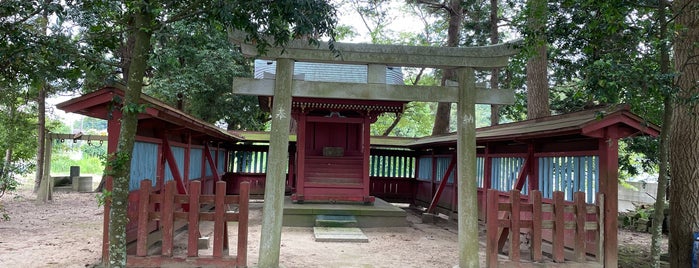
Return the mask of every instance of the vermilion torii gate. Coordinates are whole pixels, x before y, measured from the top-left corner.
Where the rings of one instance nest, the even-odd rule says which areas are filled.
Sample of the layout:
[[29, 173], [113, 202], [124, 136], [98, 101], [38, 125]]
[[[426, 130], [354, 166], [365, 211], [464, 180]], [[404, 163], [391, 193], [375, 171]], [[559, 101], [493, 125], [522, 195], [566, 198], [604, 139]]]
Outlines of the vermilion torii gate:
[[[264, 55], [259, 54], [256, 45], [245, 43], [245, 36], [239, 32], [231, 32], [230, 41], [241, 46], [244, 55], [277, 61], [275, 80], [237, 79], [233, 86], [233, 92], [237, 94], [264, 95], [273, 96], [271, 130], [259, 258], [259, 267], [279, 267], [285, 177], [288, 153], [289, 133], [293, 97], [300, 97], [365, 100], [446, 102], [457, 102], [457, 145], [459, 260], [459, 267], [479, 267], [478, 229], [476, 167], [475, 104], [512, 104], [515, 94], [509, 90], [477, 88], [475, 81], [475, 69], [489, 69], [507, 66], [509, 58], [519, 52], [512, 43], [490, 46], [466, 48], [334, 43], [339, 56], [330, 50], [326, 42], [317, 47], [308, 45], [306, 41], [300, 40], [293, 41], [283, 48], [269, 48]], [[348, 83], [293, 81], [294, 61], [306, 62], [368, 65], [367, 83]], [[425, 86], [389, 85], [385, 83], [386, 66], [424, 67], [456, 70], [457, 86]]]

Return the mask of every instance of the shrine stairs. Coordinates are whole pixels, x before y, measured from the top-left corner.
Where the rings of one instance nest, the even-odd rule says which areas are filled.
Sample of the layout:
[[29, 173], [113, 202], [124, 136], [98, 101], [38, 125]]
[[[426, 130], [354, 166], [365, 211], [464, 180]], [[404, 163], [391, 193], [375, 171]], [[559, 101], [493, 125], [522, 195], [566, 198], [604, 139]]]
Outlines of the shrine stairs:
[[312, 227], [316, 226], [316, 220], [319, 215], [334, 216], [353, 216], [356, 220], [356, 227], [363, 228], [390, 227], [407, 227], [407, 212], [381, 199], [377, 198], [373, 205], [369, 205], [348, 203], [336, 203], [332, 204], [328, 203], [293, 203], [290, 197], [286, 197], [283, 210], [283, 226], [298, 227]]

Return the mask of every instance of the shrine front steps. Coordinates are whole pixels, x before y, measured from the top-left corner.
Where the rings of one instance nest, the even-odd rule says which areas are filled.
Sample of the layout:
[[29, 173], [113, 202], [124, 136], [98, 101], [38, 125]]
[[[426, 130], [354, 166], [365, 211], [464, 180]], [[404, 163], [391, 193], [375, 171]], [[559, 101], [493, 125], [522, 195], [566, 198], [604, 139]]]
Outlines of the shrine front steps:
[[[391, 230], [399, 232], [404, 231], [408, 224], [406, 211], [377, 197], [373, 205], [342, 203], [328, 204], [330, 203], [316, 203], [306, 202], [302, 204], [293, 202], [289, 197], [285, 197], [283, 212], [283, 226], [294, 227], [312, 227], [319, 226], [316, 222], [317, 215], [337, 215], [352, 216], [356, 219], [356, 223], [352, 223], [351, 227], [366, 228], [391, 228]], [[319, 222], [325, 221], [321, 219]]]
[[368, 238], [357, 226], [357, 219], [351, 215], [317, 215], [316, 217], [314, 229], [315, 242], [351, 242], [368, 243]]

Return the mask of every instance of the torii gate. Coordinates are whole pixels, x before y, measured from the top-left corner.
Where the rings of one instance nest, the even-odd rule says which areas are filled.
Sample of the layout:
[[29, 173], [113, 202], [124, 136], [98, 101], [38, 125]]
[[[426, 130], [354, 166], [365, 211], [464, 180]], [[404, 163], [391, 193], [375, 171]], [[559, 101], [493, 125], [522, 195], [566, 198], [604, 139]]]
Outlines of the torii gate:
[[[263, 267], [279, 267], [285, 176], [288, 153], [289, 135], [292, 105], [292, 97], [304, 97], [346, 99], [442, 102], [457, 102], [457, 159], [459, 267], [479, 267], [478, 234], [477, 200], [476, 159], [475, 104], [511, 104], [514, 100], [514, 92], [509, 90], [477, 88], [475, 81], [475, 69], [489, 69], [507, 66], [509, 58], [519, 52], [514, 42], [491, 46], [463, 48], [453, 47], [429, 47], [390, 45], [335, 43], [334, 47], [340, 54], [336, 55], [330, 50], [327, 43], [322, 43], [317, 48], [302, 40], [291, 41], [285, 48], [269, 48], [265, 54], [259, 54], [256, 45], [245, 43], [245, 34], [234, 31], [229, 33], [230, 41], [240, 46], [245, 56], [277, 61], [275, 81], [238, 78], [233, 84], [233, 94], [269, 95], [275, 97], [273, 102], [268, 164], [258, 266]], [[367, 84], [348, 83], [293, 81], [294, 61], [326, 63], [368, 65]], [[386, 66], [398, 66], [455, 69], [458, 80], [457, 86], [417, 86], [385, 84]]]

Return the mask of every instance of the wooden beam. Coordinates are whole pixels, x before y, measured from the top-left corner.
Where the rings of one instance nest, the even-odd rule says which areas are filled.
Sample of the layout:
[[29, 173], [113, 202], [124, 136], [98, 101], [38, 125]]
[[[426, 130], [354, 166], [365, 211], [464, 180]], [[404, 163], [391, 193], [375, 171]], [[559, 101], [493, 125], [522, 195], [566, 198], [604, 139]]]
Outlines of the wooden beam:
[[446, 171], [441, 179], [440, 183], [436, 192], [427, 210], [427, 213], [432, 213], [436, 207], [438, 202], [445, 187], [447, 182], [450, 175], [453, 171], [456, 163], [456, 154], [453, 154], [448, 167], [447, 167]]
[[[349, 43], [334, 42], [335, 52], [331, 51], [327, 42], [320, 42], [319, 46], [309, 45], [307, 41], [301, 40], [292, 40], [283, 47], [268, 47], [264, 54], [260, 54], [256, 46], [247, 42], [245, 33], [234, 30], [229, 30], [229, 41], [240, 46], [245, 56], [266, 59], [293, 59], [299, 61], [353, 64], [379, 64], [395, 66], [444, 68], [448, 69], [461, 67], [486, 68], [506, 67], [510, 56], [516, 55], [519, 51], [520, 41], [489, 46], [473, 47], [441, 47], [419, 46], [389, 45]], [[269, 42], [274, 45], [274, 40]]]
[[[446, 102], [458, 102], [458, 86], [419, 86], [403, 85], [351, 83], [303, 81], [294, 80], [292, 87], [292, 97], [299, 97], [374, 100], [401, 101]], [[244, 95], [270, 96], [274, 95], [274, 80], [264, 79], [236, 78], [233, 83], [233, 93]], [[515, 99], [514, 91], [506, 89], [487, 89], [483, 87], [476, 87], [476, 96], [475, 103], [482, 104], [513, 104]]]

